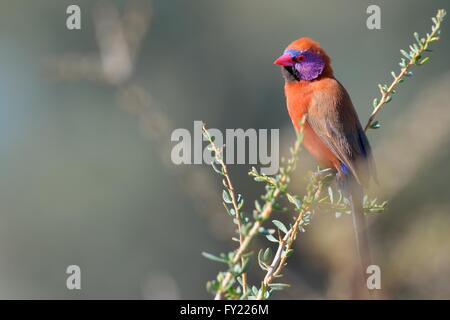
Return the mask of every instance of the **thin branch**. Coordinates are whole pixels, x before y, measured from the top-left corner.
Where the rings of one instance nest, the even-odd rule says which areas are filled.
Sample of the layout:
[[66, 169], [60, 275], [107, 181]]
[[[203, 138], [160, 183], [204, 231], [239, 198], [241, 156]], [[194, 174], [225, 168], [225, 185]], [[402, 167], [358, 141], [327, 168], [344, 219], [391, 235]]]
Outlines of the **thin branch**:
[[[398, 75], [392, 72], [393, 79], [392, 83], [388, 86], [379, 85], [379, 88], [381, 96], [380, 100], [376, 99], [374, 101], [374, 109], [365, 127], [365, 132], [375, 124], [374, 120], [376, 116], [386, 104], [390, 102], [397, 86], [404, 81], [405, 77], [412, 75], [410, 70], [413, 66], [425, 64], [428, 61], [429, 57], [423, 57], [424, 52], [430, 52], [429, 45], [434, 42], [439, 40], [440, 28], [446, 14], [446, 10], [440, 9], [432, 20], [434, 24], [432, 27], [432, 32], [427, 34], [426, 38], [420, 38], [418, 34], [414, 33], [417, 43], [410, 46], [410, 52], [408, 53], [401, 49], [401, 53], [405, 56], [400, 63], [401, 69]], [[404, 59], [408, 59], [408, 61]]]
[[[240, 232], [240, 237], [239, 246], [233, 255], [233, 257], [230, 262], [230, 268], [240, 262], [248, 249], [255, 236], [259, 234], [264, 222], [270, 217], [273, 211], [273, 205], [281, 194], [286, 190], [289, 179], [289, 175], [295, 168], [298, 156], [301, 149], [301, 145], [303, 138], [303, 132], [300, 130], [295, 144], [291, 151], [291, 157], [288, 161], [288, 167], [280, 172], [276, 179], [270, 177], [257, 175], [253, 171], [249, 174], [255, 176], [255, 179], [259, 178], [271, 184], [274, 183], [272, 191], [269, 198], [265, 203], [258, 217], [252, 225], [248, 232], [244, 235]], [[227, 271], [224, 277], [220, 282], [215, 295], [215, 300], [219, 300], [223, 299], [225, 291], [229, 286], [231, 282], [235, 277], [231, 271]], [[218, 149], [212, 140], [207, 137], [213, 151]]]
[[[244, 242], [244, 237], [242, 233], [242, 220], [240, 208], [238, 204], [236, 193], [233, 185], [226, 165], [223, 159], [222, 150], [217, 147], [214, 142], [204, 123], [202, 129], [204, 135], [209, 142], [211, 150], [214, 152], [215, 159], [221, 167], [224, 178], [224, 185], [228, 191], [228, 193], [230, 196], [236, 219], [235, 220], [236, 225], [238, 230], [240, 247], [242, 247]], [[244, 296], [247, 292], [247, 277], [246, 273], [242, 273], [242, 288]], [[239, 257], [235, 263], [237, 263], [240, 258], [242, 265], [244, 262], [243, 257]]]
[[257, 296], [257, 300], [262, 300], [266, 298], [265, 293], [267, 289], [273, 282], [275, 278], [280, 277], [283, 270], [287, 264], [286, 262], [288, 258], [292, 253], [292, 246], [300, 230], [301, 225], [304, 223], [305, 214], [319, 201], [323, 187], [323, 181], [319, 179], [318, 182], [313, 176], [307, 188], [309, 191], [307, 195], [303, 198], [303, 203], [297, 208], [298, 214], [294, 223], [284, 236], [283, 238], [280, 238], [278, 247], [275, 255], [269, 267], [268, 268], [260, 289]]

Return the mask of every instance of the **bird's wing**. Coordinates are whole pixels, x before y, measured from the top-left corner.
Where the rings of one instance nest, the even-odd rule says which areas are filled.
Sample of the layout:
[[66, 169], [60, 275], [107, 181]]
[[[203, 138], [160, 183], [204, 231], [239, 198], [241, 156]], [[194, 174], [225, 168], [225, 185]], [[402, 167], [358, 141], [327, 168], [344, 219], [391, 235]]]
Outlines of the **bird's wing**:
[[370, 173], [373, 162], [369, 143], [359, 121], [355, 110], [348, 94], [341, 84], [334, 79], [327, 85], [322, 87], [313, 94], [308, 111], [307, 122], [321, 140], [335, 155], [346, 168], [337, 168], [341, 173], [349, 170], [359, 183], [365, 184]]

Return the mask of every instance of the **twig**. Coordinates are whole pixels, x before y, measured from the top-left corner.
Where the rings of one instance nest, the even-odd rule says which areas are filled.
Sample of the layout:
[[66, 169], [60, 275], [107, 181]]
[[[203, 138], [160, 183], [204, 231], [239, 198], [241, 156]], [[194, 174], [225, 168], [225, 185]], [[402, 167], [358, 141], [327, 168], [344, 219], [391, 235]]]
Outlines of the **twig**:
[[410, 52], [408, 53], [402, 49], [401, 52], [405, 57], [400, 62], [401, 69], [399, 74], [397, 76], [392, 70], [393, 82], [388, 86], [379, 85], [381, 96], [380, 100], [376, 99], [373, 100], [374, 109], [365, 127], [366, 132], [370, 127], [375, 129], [379, 127], [378, 123], [374, 121], [376, 116], [386, 104], [390, 102], [397, 86], [404, 81], [405, 77], [411, 76], [412, 74], [410, 70], [413, 66], [425, 64], [429, 59], [429, 57], [421, 57], [426, 52], [430, 52], [429, 46], [431, 43], [439, 40], [440, 28], [446, 14], [445, 9], [440, 9], [432, 20], [434, 24], [432, 27], [432, 32], [427, 34], [426, 38], [420, 38], [418, 34], [414, 33], [417, 43], [410, 46]]
[[[241, 208], [238, 204], [236, 193], [234, 188], [226, 165], [224, 161], [223, 162], [222, 150], [217, 147], [207, 129], [204, 123], [202, 129], [204, 135], [209, 142], [210, 143], [210, 147], [214, 153], [215, 159], [221, 167], [224, 178], [224, 185], [227, 189], [230, 196], [236, 219], [235, 220], [238, 230], [240, 247], [242, 247], [244, 242], [244, 237], [242, 233], [242, 227]], [[247, 277], [246, 273], [242, 273], [242, 286], [243, 294], [246, 295], [247, 291]], [[243, 258], [239, 256], [235, 263], [237, 263], [240, 259], [242, 264], [244, 263]]]
[[273, 283], [274, 279], [281, 276], [281, 273], [287, 264], [286, 262], [288, 258], [292, 253], [292, 246], [297, 236], [301, 226], [305, 223], [305, 215], [311, 208], [315, 204], [319, 201], [323, 187], [323, 180], [316, 180], [313, 176], [307, 188], [309, 190], [307, 195], [303, 199], [302, 205], [290, 196], [290, 201], [297, 204], [295, 209], [299, 211], [294, 223], [286, 233], [282, 239], [280, 236], [279, 244], [275, 255], [269, 267], [268, 268], [260, 289], [256, 298], [258, 300], [262, 300], [266, 298], [265, 294], [269, 286]]
[[[273, 211], [273, 205], [274, 201], [266, 203], [262, 212], [260, 216], [261, 218], [254, 223], [247, 236], [245, 236], [243, 241], [240, 245], [236, 252], [232, 261], [232, 265], [238, 263], [241, 258], [248, 248], [251, 242], [256, 235], [259, 234], [259, 230], [262, 226], [263, 222], [267, 220], [270, 216]], [[225, 276], [219, 287], [215, 296], [215, 300], [221, 300], [223, 297], [224, 290], [232, 279], [233, 275], [229, 270]], [[273, 199], [276, 200], [281, 193], [281, 188], [276, 188], [273, 194]], [[287, 176], [283, 176], [280, 182], [284, 184], [287, 180]]]
[[[266, 201], [258, 217], [251, 226], [248, 232], [244, 235], [240, 232], [240, 237], [239, 246], [235, 252], [230, 262], [230, 269], [241, 261], [244, 255], [247, 251], [253, 239], [259, 234], [264, 222], [269, 218], [273, 211], [273, 205], [281, 194], [286, 190], [289, 179], [289, 175], [295, 168], [303, 137], [302, 131], [300, 131], [295, 144], [291, 151], [291, 157], [288, 161], [289, 165], [285, 170], [280, 170], [280, 172], [276, 179], [270, 177], [257, 175], [254, 168], [249, 174], [255, 176], [255, 179], [263, 179], [260, 181], [266, 181], [269, 183], [273, 184], [273, 189], [270, 193], [270, 197]], [[223, 299], [224, 294], [231, 282], [235, 277], [231, 271], [229, 270], [220, 282], [215, 294], [215, 300], [219, 300]], [[219, 150], [210, 137], [207, 137], [213, 151]]]

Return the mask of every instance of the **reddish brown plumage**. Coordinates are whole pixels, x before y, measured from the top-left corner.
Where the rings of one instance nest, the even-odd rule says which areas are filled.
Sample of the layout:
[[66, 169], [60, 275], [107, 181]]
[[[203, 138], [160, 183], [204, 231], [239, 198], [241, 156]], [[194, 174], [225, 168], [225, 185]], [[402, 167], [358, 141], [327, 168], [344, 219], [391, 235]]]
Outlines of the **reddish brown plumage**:
[[[301, 119], [306, 115], [306, 121], [304, 127], [304, 146], [318, 161], [322, 166], [334, 168], [338, 171], [338, 181], [344, 193], [351, 201], [351, 205], [356, 245], [361, 261], [361, 270], [364, 278], [366, 268], [371, 264], [370, 251], [363, 209], [362, 199], [363, 195], [362, 186], [367, 185], [370, 177], [375, 177], [375, 168], [369, 143], [359, 121], [356, 111], [346, 90], [334, 77], [330, 59], [318, 43], [309, 38], [300, 38], [289, 45], [281, 57], [276, 60], [275, 64], [281, 65], [285, 79], [285, 93], [289, 115], [295, 127], [299, 128]], [[366, 282], [361, 280], [360, 285]]]
[[[288, 112], [294, 126], [298, 129], [300, 121], [308, 111], [312, 97], [318, 86], [323, 87], [323, 83], [316, 84], [312, 82], [304, 81], [300, 81], [296, 82], [285, 82], [285, 89]], [[322, 141], [307, 122], [304, 124], [304, 143], [305, 147], [318, 161], [322, 166], [338, 168], [340, 163], [339, 159], [330, 150]]]
[[346, 166], [358, 183], [366, 185], [370, 175], [374, 173], [374, 169], [370, 146], [361, 127], [358, 117], [350, 98], [344, 87], [334, 78], [333, 71], [330, 64], [331, 60], [318, 43], [309, 38], [300, 38], [289, 45], [286, 50], [293, 49], [302, 52], [307, 50], [317, 53], [325, 62], [325, 67], [322, 73], [313, 81], [303, 80], [285, 81], [285, 91], [288, 111], [293, 124], [298, 128], [300, 119], [307, 113], [307, 119], [304, 129], [305, 133], [304, 142], [305, 147], [318, 161], [322, 166], [335, 168], [338, 172], [342, 173], [342, 165]]

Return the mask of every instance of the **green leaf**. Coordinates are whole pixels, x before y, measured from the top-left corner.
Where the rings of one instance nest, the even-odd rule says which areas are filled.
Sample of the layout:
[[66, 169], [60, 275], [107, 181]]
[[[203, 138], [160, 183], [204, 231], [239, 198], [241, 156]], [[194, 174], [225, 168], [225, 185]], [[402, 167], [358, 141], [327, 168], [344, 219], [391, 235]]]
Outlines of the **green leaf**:
[[231, 204], [232, 202], [231, 198], [227, 190], [223, 190], [223, 201], [226, 203]]
[[282, 290], [291, 286], [289, 284], [279, 283], [273, 283], [268, 285], [270, 286], [269, 287], [273, 290]]
[[266, 237], [269, 241], [277, 243], [280, 241], [273, 236], [274, 235], [268, 234], [270, 235], [266, 235]]
[[287, 232], [288, 234], [288, 231], [286, 227], [281, 221], [277, 220], [274, 220], [272, 221], [275, 226], [280, 230], [286, 234]]
[[419, 65], [423, 65], [428, 62], [429, 58], [430, 57], [427, 57], [423, 58], [420, 62], [419, 60]]
[[274, 229], [267, 229], [263, 227], [260, 227], [258, 230], [260, 234], [265, 235], [265, 236], [270, 235], [276, 232], [275, 231]]
[[405, 51], [406, 50], [401, 49], [400, 51], [402, 55], [408, 59], [409, 61], [411, 58], [410, 54]]
[[261, 206], [258, 201], [259, 200], [255, 200], [255, 207], [258, 212], [261, 212], [262, 210]]
[[206, 258], [213, 261], [224, 263], [228, 264], [228, 260], [225, 259], [214, 255], [206, 252], [202, 252], [202, 255]]
[[297, 208], [295, 209], [300, 209], [301, 205], [301, 201], [296, 197], [291, 195], [288, 193], [286, 194], [289, 202], [293, 204]]
[[264, 262], [264, 261], [263, 257], [264, 253], [263, 249], [260, 249], [258, 253], [258, 258], [257, 256], [258, 263], [261, 269], [266, 270], [267, 270], [267, 266]]
[[255, 176], [254, 179], [254, 181], [259, 182], [264, 182], [265, 181], [264, 177], [260, 176]]
[[381, 126], [380, 122], [378, 121], [374, 121], [370, 126], [371, 129], [379, 129]]
[[207, 291], [210, 293], [215, 294], [219, 288], [220, 286], [218, 281], [212, 280], [214, 281], [208, 281], [207, 284]]
[[244, 203], [244, 200], [241, 194], [238, 194], [237, 197], [237, 205], [239, 210], [243, 207]]
[[378, 102], [379, 102], [377, 98], [376, 97], [373, 101], [372, 106], [373, 104], [373, 108], [376, 108], [378, 104]]
[[418, 33], [416, 32], [414, 32], [414, 36], [416, 40], [417, 44], [422, 45], [422, 42]]
[[262, 257], [264, 262], [269, 262], [272, 258], [272, 252], [270, 248], [267, 248], [264, 252]]
[[241, 272], [244, 273], [246, 273], [248, 271], [250, 263], [249, 264], [250, 260], [249, 258], [244, 258], [242, 264]]
[[231, 209], [227, 207], [227, 206], [224, 202], [223, 204], [224, 208], [225, 208], [228, 215], [232, 217], [234, 217], [235, 213], [234, 214], [234, 209], [231, 208]]
[[253, 168], [252, 166], [251, 171], [248, 172], [248, 174], [253, 176], [258, 175], [259, 175], [257, 170], [254, 166]]
[[285, 256], [289, 258], [291, 255], [292, 257], [292, 255], [294, 251], [293, 249], [288, 249], [284, 254]]

